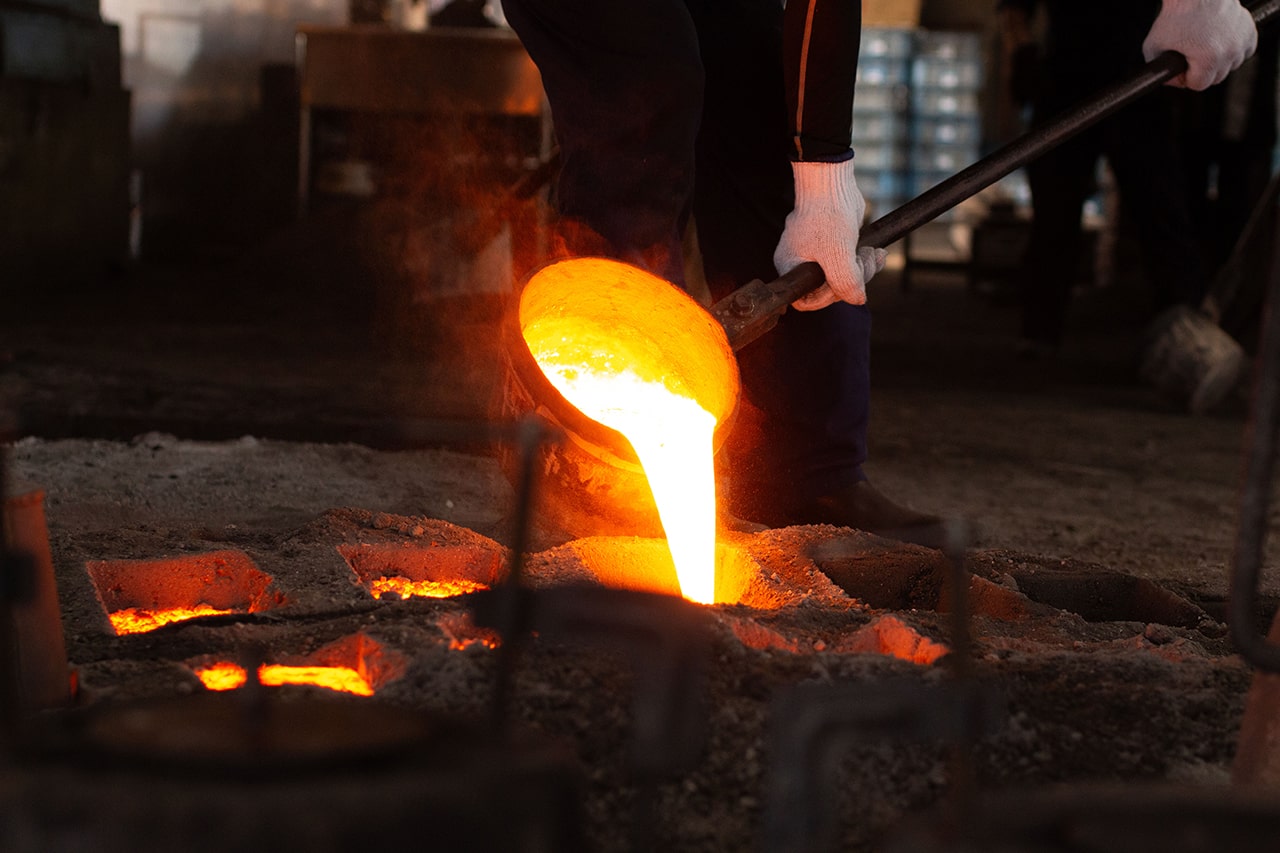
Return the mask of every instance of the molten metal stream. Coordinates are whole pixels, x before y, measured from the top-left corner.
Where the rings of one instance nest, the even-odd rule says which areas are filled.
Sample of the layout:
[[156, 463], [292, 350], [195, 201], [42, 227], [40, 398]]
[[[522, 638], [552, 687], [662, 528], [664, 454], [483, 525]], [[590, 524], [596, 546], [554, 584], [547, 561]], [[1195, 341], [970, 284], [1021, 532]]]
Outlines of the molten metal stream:
[[577, 366], [554, 363], [552, 356], [535, 352], [535, 357], [555, 388], [585, 414], [625, 435], [633, 446], [647, 476], [667, 539], [683, 596], [699, 603], [715, 603], [715, 491], [712, 448], [716, 419], [692, 399], [675, 394], [657, 382], [646, 382], [627, 370], [611, 374], [590, 372]]

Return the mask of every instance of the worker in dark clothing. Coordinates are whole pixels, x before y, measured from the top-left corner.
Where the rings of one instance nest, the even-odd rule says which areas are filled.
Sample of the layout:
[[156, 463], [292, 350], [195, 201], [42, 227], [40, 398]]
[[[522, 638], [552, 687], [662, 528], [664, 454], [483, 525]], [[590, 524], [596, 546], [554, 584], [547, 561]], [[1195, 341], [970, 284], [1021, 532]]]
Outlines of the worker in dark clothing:
[[827, 282], [783, 317], [776, 328], [738, 353], [744, 391], [738, 418], [721, 456], [725, 502], [733, 514], [770, 525], [830, 523], [879, 532], [936, 526], [938, 519], [895, 504], [872, 487], [864, 474], [870, 394], [868, 280], [883, 267], [884, 252], [856, 246], [866, 205], [855, 181], [851, 120], [861, 23], [861, 4], [840, 0], [502, 0], [505, 15], [541, 72], [563, 160], [555, 196], [559, 213], [559, 255], [605, 255], [630, 262], [683, 286], [682, 235], [692, 216], [710, 292], [716, 299], [753, 279], [771, 280], [805, 260], [819, 262]]
[[1203, 305], [1205, 314], [1248, 351], [1256, 351], [1268, 277], [1264, 271], [1269, 260], [1275, 221], [1265, 213], [1275, 208], [1274, 152], [1277, 139], [1277, 86], [1280, 75], [1280, 32], [1261, 33], [1257, 52], [1221, 85], [1202, 92], [1179, 92], [1179, 132], [1187, 167], [1187, 192], [1191, 202], [1191, 215], [1212, 270], [1211, 292]]
[[1280, 35], [1273, 30], [1260, 38], [1256, 53], [1222, 84], [1203, 92], [1179, 92], [1179, 133], [1185, 157], [1188, 192], [1191, 199], [1192, 217], [1213, 267], [1224, 262], [1241, 234], [1254, 207], [1262, 195], [1273, 172], [1273, 154], [1277, 139], [1277, 79], [1280, 72]]
[[[1105, 157], [1113, 173], [1127, 219], [1134, 224], [1153, 293], [1153, 313], [1174, 304], [1198, 305], [1205, 293], [1207, 270], [1192, 222], [1175, 127], [1174, 91], [1165, 89], [1142, 98], [1027, 166], [1034, 215], [1022, 279], [1023, 345], [1026, 352], [1039, 355], [1055, 350], [1062, 340], [1072, 287], [1080, 272], [1083, 246], [1082, 207], [1096, 189], [1095, 177], [1100, 157]], [[1199, 90], [1220, 82], [1254, 50], [1257, 34], [1250, 14], [1235, 0], [1133, 0], [1120, 3], [1096, 0], [1000, 0], [1004, 40], [1013, 57], [1013, 90], [1031, 96], [1033, 125], [1049, 119], [1134, 72], [1165, 49], [1177, 50], [1187, 56], [1190, 68], [1174, 84]], [[1048, 17], [1042, 51], [1032, 41], [1030, 22], [1037, 6], [1043, 6]], [[1038, 62], [1026, 61], [1038, 51]]]
[[865, 304], [865, 283], [883, 266], [884, 252], [855, 249], [865, 206], [855, 180], [850, 134], [861, 19], [860, 4], [837, 0], [772, 0], [504, 0], [505, 16], [540, 69], [564, 163], [556, 190], [563, 255], [604, 255], [627, 261], [684, 286], [681, 237], [693, 216], [707, 283], [715, 299], [756, 278], [768, 281], [806, 259], [820, 262], [828, 283], [784, 315], [776, 328], [738, 353], [744, 391], [735, 427], [721, 456], [723, 498], [734, 515], [769, 525], [828, 522], [870, 530], [887, 530], [937, 522], [886, 500], [866, 480], [870, 313]]

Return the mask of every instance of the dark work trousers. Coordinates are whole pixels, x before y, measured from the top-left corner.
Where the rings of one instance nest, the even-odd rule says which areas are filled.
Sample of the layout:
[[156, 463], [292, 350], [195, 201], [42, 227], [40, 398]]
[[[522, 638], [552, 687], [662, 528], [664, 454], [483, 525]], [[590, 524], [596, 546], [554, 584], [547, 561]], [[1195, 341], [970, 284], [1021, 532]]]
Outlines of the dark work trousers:
[[1187, 166], [1187, 192], [1191, 202], [1192, 219], [1200, 233], [1210, 263], [1217, 266], [1226, 260], [1272, 175], [1272, 157], [1277, 137], [1277, 76], [1280, 69], [1280, 34], [1271, 29], [1260, 32], [1257, 52], [1221, 84], [1200, 92], [1178, 91], [1179, 132]]
[[1153, 312], [1177, 303], [1199, 305], [1206, 287], [1203, 256], [1192, 225], [1181, 160], [1177, 148], [1170, 91], [1159, 91], [1138, 101], [1028, 166], [1034, 216], [1024, 277], [1023, 333], [1029, 340], [1055, 345], [1061, 342], [1072, 289], [1081, 269], [1083, 238], [1081, 216], [1084, 202], [1096, 189], [1095, 175], [1100, 157], [1105, 157], [1113, 172], [1126, 220], [1134, 224], [1146, 277], [1151, 288]]
[[[562, 170], [555, 190], [561, 249], [567, 255], [603, 254], [641, 266], [683, 287], [680, 237], [692, 213], [696, 223], [707, 281], [716, 299], [753, 279], [776, 279], [772, 256], [794, 199], [782, 61], [782, 5], [773, 0], [504, 0], [505, 15], [541, 72], [562, 156]], [[738, 418], [719, 459], [728, 474], [728, 507], [746, 517], [764, 515], [863, 479], [868, 416], [870, 314], [866, 307], [840, 304], [815, 312], [788, 311], [776, 328], [738, 353], [744, 391]]]

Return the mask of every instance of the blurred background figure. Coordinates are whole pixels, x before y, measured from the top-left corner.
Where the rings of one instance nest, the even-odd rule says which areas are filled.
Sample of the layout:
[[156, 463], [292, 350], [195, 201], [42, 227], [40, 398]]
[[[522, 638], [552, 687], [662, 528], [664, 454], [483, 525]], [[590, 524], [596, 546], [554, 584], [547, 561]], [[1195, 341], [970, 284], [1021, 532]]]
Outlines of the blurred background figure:
[[[1144, 97], [1032, 163], [1027, 170], [1034, 216], [1019, 284], [1022, 315], [1020, 353], [1030, 358], [1054, 355], [1063, 341], [1073, 286], [1088, 276], [1092, 263], [1081, 219], [1084, 205], [1098, 190], [1100, 159], [1105, 158], [1140, 251], [1153, 316], [1173, 304], [1199, 305], [1207, 287], [1207, 266], [1194, 225], [1186, 188], [1186, 168], [1177, 138], [1177, 90], [1167, 87]], [[1092, 0], [1001, 0], [999, 7], [1011, 97], [1030, 109], [1030, 125], [1036, 126], [1139, 69], [1145, 62], [1143, 44], [1161, 8], [1160, 0], [1133, 0], [1119, 3]], [[1039, 7], [1043, 7], [1044, 20], [1035, 18]]]
[[[1186, 91], [1177, 93], [1179, 136], [1183, 150], [1186, 186], [1192, 220], [1215, 280], [1215, 290], [1205, 307], [1214, 320], [1249, 349], [1254, 344], [1265, 288], [1240, 286], [1247, 282], [1224, 280], [1245, 277], [1261, 283], [1270, 254], [1274, 219], [1258, 206], [1275, 207], [1275, 189], [1267, 189], [1274, 176], [1277, 114], [1277, 76], [1280, 65], [1280, 33], [1270, 30], [1261, 34], [1257, 52], [1221, 85], [1199, 92]], [[1264, 214], [1246, 234], [1255, 207]]]

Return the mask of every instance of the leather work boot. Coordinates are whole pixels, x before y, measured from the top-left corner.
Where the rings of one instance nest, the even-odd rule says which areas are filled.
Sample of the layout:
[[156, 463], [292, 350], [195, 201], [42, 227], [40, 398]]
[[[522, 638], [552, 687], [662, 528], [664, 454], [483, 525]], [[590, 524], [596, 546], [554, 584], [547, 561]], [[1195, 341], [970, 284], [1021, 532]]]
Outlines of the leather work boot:
[[921, 528], [931, 528], [942, 524], [942, 517], [917, 511], [893, 502], [865, 479], [835, 493], [820, 497], [801, 506], [801, 517], [805, 517], [807, 524], [834, 524], [843, 528], [853, 528], [870, 533], [890, 533]]

